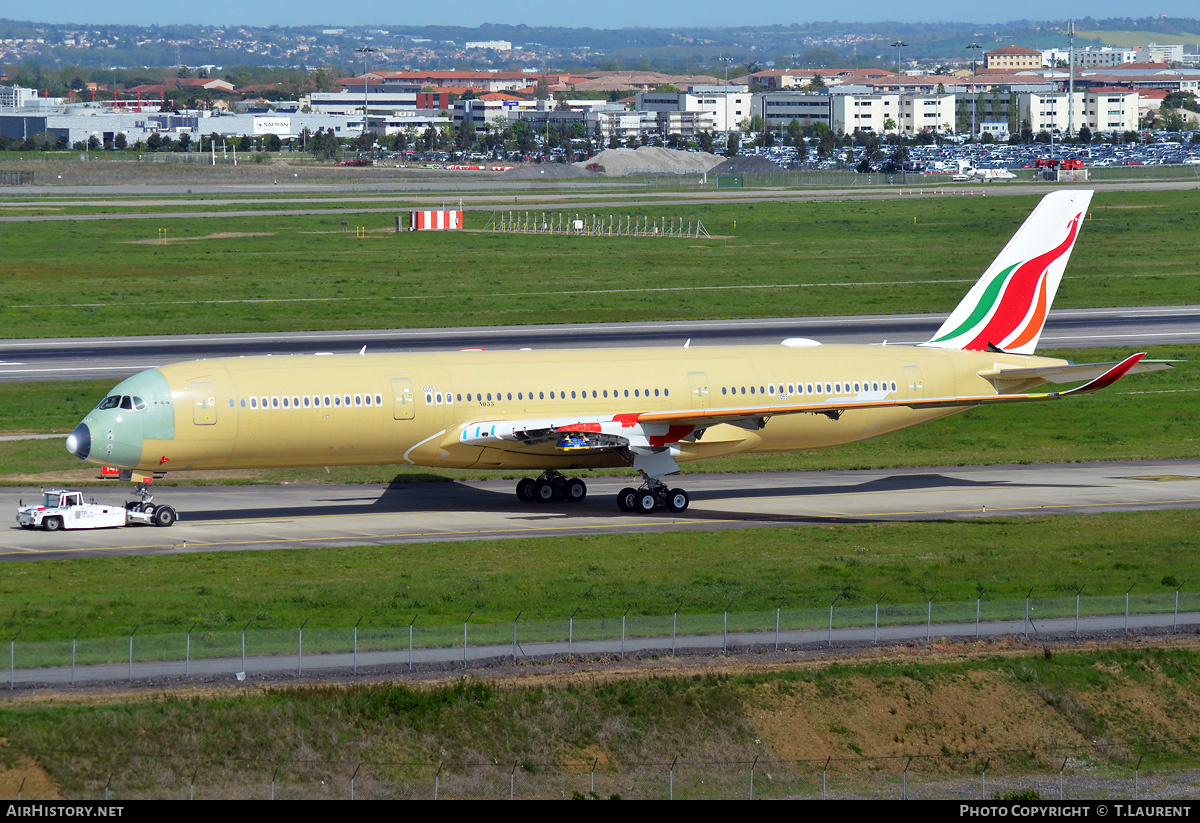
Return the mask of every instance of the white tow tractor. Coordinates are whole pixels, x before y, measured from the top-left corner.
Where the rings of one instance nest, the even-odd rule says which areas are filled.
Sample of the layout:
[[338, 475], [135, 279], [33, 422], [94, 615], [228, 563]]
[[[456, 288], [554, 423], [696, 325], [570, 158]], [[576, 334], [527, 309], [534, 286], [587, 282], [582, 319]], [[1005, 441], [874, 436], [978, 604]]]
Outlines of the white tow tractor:
[[45, 530], [116, 528], [132, 525], [151, 525], [169, 528], [177, 519], [177, 512], [169, 506], [155, 506], [151, 495], [144, 485], [139, 485], [136, 492], [141, 499], [118, 506], [98, 504], [93, 501], [84, 502], [83, 492], [76, 490], [45, 490], [40, 505], [19, 505], [17, 519], [20, 526], [27, 529], [41, 528]]

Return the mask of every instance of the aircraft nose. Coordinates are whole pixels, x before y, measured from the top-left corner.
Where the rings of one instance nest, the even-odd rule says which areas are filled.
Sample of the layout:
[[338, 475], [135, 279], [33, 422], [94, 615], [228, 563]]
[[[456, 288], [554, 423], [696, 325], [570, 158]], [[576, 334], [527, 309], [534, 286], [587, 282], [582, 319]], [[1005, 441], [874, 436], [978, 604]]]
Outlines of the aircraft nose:
[[86, 424], [80, 423], [66, 439], [66, 450], [81, 460], [86, 460], [90, 454], [91, 446], [91, 432]]

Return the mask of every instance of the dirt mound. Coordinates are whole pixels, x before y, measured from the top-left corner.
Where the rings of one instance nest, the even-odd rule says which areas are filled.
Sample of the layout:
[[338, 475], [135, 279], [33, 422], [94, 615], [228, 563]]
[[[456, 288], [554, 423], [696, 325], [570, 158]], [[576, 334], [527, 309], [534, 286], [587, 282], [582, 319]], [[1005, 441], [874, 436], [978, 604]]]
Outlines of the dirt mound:
[[657, 147], [645, 146], [637, 149], [622, 148], [605, 150], [588, 160], [573, 164], [590, 172], [601, 173], [611, 177], [665, 174], [703, 174], [722, 162], [722, 158], [710, 153], [682, 151]]
[[710, 171], [715, 174], [764, 174], [781, 173], [785, 171], [783, 167], [768, 159], [760, 156], [729, 158]]

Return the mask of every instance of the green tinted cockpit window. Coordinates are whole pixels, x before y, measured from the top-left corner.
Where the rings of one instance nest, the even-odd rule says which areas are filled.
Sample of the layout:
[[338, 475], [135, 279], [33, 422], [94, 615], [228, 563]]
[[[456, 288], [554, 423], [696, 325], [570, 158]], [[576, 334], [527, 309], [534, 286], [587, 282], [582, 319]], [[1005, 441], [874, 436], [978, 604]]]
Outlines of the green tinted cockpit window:
[[105, 398], [98, 404], [97, 409], [100, 410], [106, 410], [119, 407], [121, 400], [121, 396], [117, 395], [113, 395]]

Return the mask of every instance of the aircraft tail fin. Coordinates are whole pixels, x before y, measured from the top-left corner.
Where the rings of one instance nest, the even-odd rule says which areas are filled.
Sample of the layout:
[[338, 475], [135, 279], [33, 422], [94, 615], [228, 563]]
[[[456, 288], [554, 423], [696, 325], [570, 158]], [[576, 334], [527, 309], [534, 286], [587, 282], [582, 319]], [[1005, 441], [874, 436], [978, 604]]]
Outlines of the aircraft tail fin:
[[933, 337], [922, 345], [959, 350], [999, 350], [1012, 353], [1033, 354], [1093, 193], [1089, 190], [1067, 191], [1047, 194]]

